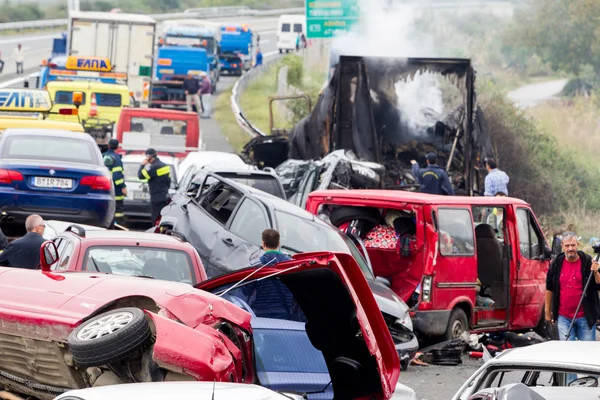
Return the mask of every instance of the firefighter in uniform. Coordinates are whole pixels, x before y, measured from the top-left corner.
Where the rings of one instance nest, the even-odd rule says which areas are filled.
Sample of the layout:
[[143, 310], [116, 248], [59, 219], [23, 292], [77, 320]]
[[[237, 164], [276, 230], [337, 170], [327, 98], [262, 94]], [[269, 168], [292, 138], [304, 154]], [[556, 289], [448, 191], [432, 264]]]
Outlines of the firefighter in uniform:
[[105, 164], [111, 173], [115, 190], [116, 210], [113, 225], [116, 223], [124, 227], [124, 200], [127, 193], [124, 177], [124, 171], [121, 156], [114, 151], [119, 147], [119, 142], [116, 138], [109, 141], [109, 148], [103, 155]]
[[138, 178], [147, 180], [150, 194], [152, 224], [156, 223], [162, 209], [167, 205], [169, 190], [171, 182], [170, 175], [170, 167], [159, 159], [155, 150], [150, 147], [145, 153], [146, 157], [140, 166], [138, 173]]

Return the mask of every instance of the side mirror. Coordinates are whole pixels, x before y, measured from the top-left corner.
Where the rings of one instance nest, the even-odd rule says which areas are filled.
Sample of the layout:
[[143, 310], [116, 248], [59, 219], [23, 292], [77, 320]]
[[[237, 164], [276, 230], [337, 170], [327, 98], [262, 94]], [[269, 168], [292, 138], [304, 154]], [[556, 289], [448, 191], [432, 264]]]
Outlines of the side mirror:
[[51, 241], [46, 241], [41, 245], [40, 250], [40, 262], [41, 268], [43, 272], [49, 272], [51, 271], [50, 267], [56, 263], [59, 260], [58, 251], [55, 243]]
[[376, 281], [377, 281], [383, 284], [389, 288], [391, 288], [391, 282], [386, 278], [378, 276], [377, 278], [376, 276]]

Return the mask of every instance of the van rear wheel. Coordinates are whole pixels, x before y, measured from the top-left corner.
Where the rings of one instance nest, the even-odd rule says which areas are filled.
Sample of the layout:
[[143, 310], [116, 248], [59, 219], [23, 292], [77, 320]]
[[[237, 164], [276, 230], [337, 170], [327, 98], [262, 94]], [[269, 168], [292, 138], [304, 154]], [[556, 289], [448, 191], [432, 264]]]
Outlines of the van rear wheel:
[[468, 332], [469, 330], [468, 320], [465, 311], [460, 308], [455, 308], [451, 313], [448, 323], [446, 331], [444, 335], [444, 340], [451, 340], [461, 338], [463, 332]]

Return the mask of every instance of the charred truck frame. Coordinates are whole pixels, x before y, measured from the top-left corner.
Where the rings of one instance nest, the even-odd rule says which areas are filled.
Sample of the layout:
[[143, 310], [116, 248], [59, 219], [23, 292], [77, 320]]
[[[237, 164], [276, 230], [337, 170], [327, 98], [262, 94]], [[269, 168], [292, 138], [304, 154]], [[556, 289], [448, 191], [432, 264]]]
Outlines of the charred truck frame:
[[[475, 74], [470, 59], [398, 58], [340, 56], [328, 84], [322, 91], [312, 112], [292, 129], [289, 136], [266, 136], [256, 138], [246, 145], [244, 152], [248, 159], [259, 165], [273, 167], [284, 166], [286, 149], [289, 159], [302, 160], [318, 160], [337, 150], [351, 151], [358, 160], [382, 164], [386, 169], [374, 188], [418, 190], [418, 183], [410, 172], [410, 159], [416, 159], [423, 167], [425, 155], [432, 151], [438, 154], [439, 164], [447, 169], [457, 194], [472, 195], [483, 194], [483, 156], [491, 153], [491, 144], [482, 112], [476, 105], [475, 85]], [[414, 79], [417, 74], [434, 73], [445, 77], [460, 91], [461, 103], [443, 116], [432, 110], [421, 110], [426, 117], [428, 123], [418, 127], [410, 126], [398, 104], [397, 83]]]

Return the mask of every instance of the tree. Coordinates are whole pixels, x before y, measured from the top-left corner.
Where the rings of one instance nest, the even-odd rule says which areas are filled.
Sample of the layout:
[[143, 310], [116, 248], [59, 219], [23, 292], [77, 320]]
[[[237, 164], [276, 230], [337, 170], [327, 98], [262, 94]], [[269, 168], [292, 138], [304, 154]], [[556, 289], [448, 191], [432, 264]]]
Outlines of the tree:
[[536, 54], [544, 61], [550, 63], [555, 70], [559, 70], [579, 76], [583, 65], [593, 65], [596, 74], [600, 76], [600, 0], [532, 0], [529, 7], [521, 9], [515, 16], [515, 20], [510, 29], [504, 36], [505, 42], [505, 49], [508, 55], [514, 58], [529, 57]]

